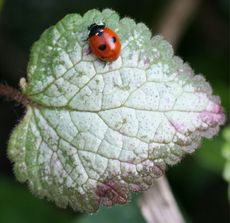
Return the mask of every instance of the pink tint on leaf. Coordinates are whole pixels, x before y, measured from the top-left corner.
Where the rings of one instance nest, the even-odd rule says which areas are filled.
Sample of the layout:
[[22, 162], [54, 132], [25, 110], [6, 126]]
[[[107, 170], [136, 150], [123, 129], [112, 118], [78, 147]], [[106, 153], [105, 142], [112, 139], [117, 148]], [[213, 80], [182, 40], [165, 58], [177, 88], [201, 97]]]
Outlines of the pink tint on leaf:
[[99, 203], [101, 203], [106, 206], [111, 206], [115, 204], [122, 204], [127, 203], [128, 197], [128, 188], [124, 185], [121, 184], [121, 183], [113, 181], [108, 181], [107, 183], [101, 184], [97, 186], [96, 193], [98, 197]]
[[86, 56], [90, 54], [91, 52], [91, 51], [90, 47], [85, 47], [83, 50], [83, 55]]
[[202, 112], [201, 112], [200, 116], [201, 120], [210, 126], [214, 126], [218, 124], [222, 124], [221, 125], [225, 122], [225, 116], [222, 108], [219, 103], [216, 103], [214, 102], [210, 105], [209, 105], [207, 110]]

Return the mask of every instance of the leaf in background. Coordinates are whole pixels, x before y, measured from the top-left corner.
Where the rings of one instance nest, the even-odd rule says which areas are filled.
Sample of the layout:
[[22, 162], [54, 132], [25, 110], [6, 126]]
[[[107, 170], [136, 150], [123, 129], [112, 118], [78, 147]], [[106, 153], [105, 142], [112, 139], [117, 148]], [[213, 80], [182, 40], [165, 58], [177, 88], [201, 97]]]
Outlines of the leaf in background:
[[[167, 165], [176, 164], [187, 153], [193, 152], [199, 145], [202, 137], [210, 138], [218, 132], [220, 124], [224, 123], [224, 116], [218, 97], [212, 96], [212, 90], [210, 86], [201, 75], [195, 75], [190, 67], [177, 57], [173, 56], [173, 51], [170, 44], [158, 36], [152, 38], [149, 29], [142, 23], [136, 24], [132, 19], [126, 18], [120, 20], [118, 15], [113, 11], [106, 9], [101, 12], [96, 10], [89, 11], [82, 17], [77, 14], [68, 15], [57, 24], [44, 32], [41, 38], [33, 46], [28, 69], [28, 84], [23, 85], [24, 94], [33, 102], [28, 108], [26, 115], [11, 136], [8, 151], [10, 158], [14, 163], [15, 174], [21, 182], [27, 181], [32, 192], [40, 197], [44, 197], [55, 202], [60, 207], [70, 206], [75, 210], [93, 212], [97, 210], [100, 204], [107, 206], [127, 203], [130, 191], [138, 192], [148, 189], [152, 182], [153, 178], [163, 175]], [[121, 38], [122, 46], [121, 56], [114, 63], [105, 65], [89, 53], [88, 44], [85, 40], [88, 34], [87, 27], [93, 23], [102, 23], [115, 30]]]
[[194, 157], [198, 165], [201, 166], [214, 172], [217, 174], [222, 175], [223, 168], [224, 164], [224, 159], [221, 153], [221, 148], [222, 148], [224, 143], [222, 138], [221, 135], [219, 135], [212, 140], [206, 140], [208, 139], [203, 140], [202, 144], [196, 155]]
[[69, 222], [74, 218], [73, 213], [67, 211], [63, 211], [59, 209], [54, 206], [36, 198], [27, 191], [25, 187], [19, 185], [14, 181], [8, 177], [0, 175], [0, 200], [1, 198], [0, 207], [0, 222], [5, 223], [48, 223], [52, 222], [59, 223], [65, 223]]
[[3, 6], [4, 0], [0, 0], [0, 13], [1, 11]]
[[81, 215], [81, 217], [71, 223], [116, 223], [120, 222], [141, 223], [146, 223], [141, 214], [140, 211], [139, 207], [137, 205], [137, 197], [135, 196], [132, 200], [131, 202], [126, 205], [122, 206], [116, 206], [112, 208], [101, 208], [100, 212], [91, 215], [87, 214]]
[[229, 200], [230, 202], [230, 126], [229, 126], [225, 128], [223, 132], [223, 135], [225, 142], [223, 146], [222, 152], [224, 157], [226, 160], [226, 162], [224, 170], [224, 176], [225, 180], [229, 183], [228, 190], [228, 194]]

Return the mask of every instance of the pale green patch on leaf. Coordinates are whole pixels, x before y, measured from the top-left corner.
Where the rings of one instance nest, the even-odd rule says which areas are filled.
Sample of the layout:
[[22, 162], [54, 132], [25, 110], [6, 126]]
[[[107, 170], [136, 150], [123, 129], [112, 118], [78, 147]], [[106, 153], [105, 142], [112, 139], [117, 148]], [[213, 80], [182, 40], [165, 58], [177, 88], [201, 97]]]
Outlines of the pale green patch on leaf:
[[[45, 31], [39, 40], [33, 46], [28, 69], [28, 84], [22, 81], [24, 94], [33, 102], [28, 108], [26, 115], [11, 136], [8, 153], [14, 164], [15, 172], [18, 179], [23, 182], [27, 181], [32, 192], [37, 195], [53, 201], [60, 207], [70, 206], [77, 211], [95, 212], [101, 203], [107, 206], [126, 203], [131, 191], [137, 192], [148, 189], [153, 179], [163, 175], [167, 165], [174, 165], [187, 153], [191, 153], [198, 147], [202, 137], [211, 137], [217, 133], [220, 125], [224, 123], [224, 115], [218, 97], [212, 96], [212, 89], [201, 75], [194, 75], [192, 69], [179, 58], [174, 56], [171, 45], [159, 36], [152, 37], [148, 28], [142, 23], [137, 24], [130, 18], [120, 19], [116, 12], [106, 9], [101, 12], [96, 10], [90, 10], [82, 17], [77, 14], [68, 15], [54, 26]], [[88, 34], [88, 25], [102, 22], [115, 30], [121, 38], [122, 50], [120, 57], [114, 62], [105, 66], [93, 55], [88, 53], [89, 49], [86, 39]]]
[[224, 144], [222, 150], [223, 155], [226, 160], [226, 162], [223, 175], [224, 175], [225, 180], [227, 181], [229, 185], [228, 186], [228, 197], [230, 202], [230, 126], [229, 126], [225, 128], [223, 132], [224, 142]]

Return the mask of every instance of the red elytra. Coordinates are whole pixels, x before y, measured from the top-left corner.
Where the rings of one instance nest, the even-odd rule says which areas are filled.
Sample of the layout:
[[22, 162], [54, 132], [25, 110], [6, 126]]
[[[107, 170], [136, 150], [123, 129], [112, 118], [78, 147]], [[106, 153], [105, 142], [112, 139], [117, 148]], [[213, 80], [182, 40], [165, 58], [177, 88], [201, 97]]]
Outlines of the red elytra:
[[119, 36], [110, 28], [105, 26], [106, 25], [99, 25], [94, 23], [88, 28], [90, 32], [89, 33], [88, 39], [90, 48], [92, 52], [95, 56], [101, 60], [106, 62], [110, 62], [114, 61], [119, 57], [121, 49], [121, 44]]

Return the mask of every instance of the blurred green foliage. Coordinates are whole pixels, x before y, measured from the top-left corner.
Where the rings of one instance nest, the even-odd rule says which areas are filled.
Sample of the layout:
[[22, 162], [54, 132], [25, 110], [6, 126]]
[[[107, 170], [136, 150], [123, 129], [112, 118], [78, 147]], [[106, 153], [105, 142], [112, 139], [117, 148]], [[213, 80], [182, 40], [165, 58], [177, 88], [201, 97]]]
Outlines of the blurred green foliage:
[[5, 0], [0, 0], [0, 13], [2, 8], [4, 1]]
[[88, 215], [90, 214], [85, 214], [71, 223], [121, 223], [125, 222], [130, 223], [145, 223], [145, 221], [143, 218], [137, 205], [137, 202], [138, 196], [133, 196], [131, 201], [127, 204], [122, 206], [116, 206], [112, 208], [108, 208], [102, 207], [96, 214]]
[[0, 202], [0, 222], [5, 223], [48, 223], [53, 223], [51, 222], [60, 223], [113, 223], [124, 222], [141, 223], [145, 223], [145, 220], [143, 218], [137, 205], [137, 201], [138, 197], [134, 195], [128, 204], [123, 206], [116, 206], [112, 208], [107, 208], [103, 207], [96, 213], [91, 215], [87, 214], [82, 215], [77, 218], [73, 212], [57, 208], [56, 206], [44, 200], [40, 200], [32, 195], [25, 185], [20, 184], [16, 182], [10, 178], [6, 176], [0, 175], [0, 199], [5, 202]]
[[221, 155], [221, 148], [223, 147], [223, 143], [224, 143], [221, 137], [220, 138], [219, 136], [215, 138], [210, 140], [207, 139], [203, 140], [201, 147], [198, 149], [197, 153], [194, 158], [195, 158], [196, 162], [202, 167], [210, 170], [217, 174], [221, 175], [222, 171], [223, 171], [224, 161], [223, 157]]
[[229, 126], [224, 130], [223, 134], [224, 142], [222, 150], [223, 156], [226, 160], [226, 162], [224, 170], [224, 174], [223, 174], [226, 181], [229, 183], [228, 188], [228, 193], [229, 203], [230, 201], [230, 126]]
[[60, 209], [44, 200], [41, 200], [33, 196], [25, 185], [20, 184], [10, 178], [6, 176], [0, 175], [0, 222], [5, 223], [49, 223], [53, 222], [58, 223], [65, 223], [70, 222], [72, 218], [73, 220], [74, 214], [71, 212]]

